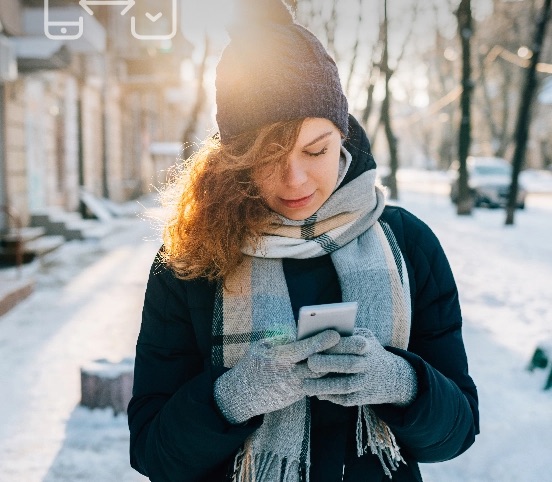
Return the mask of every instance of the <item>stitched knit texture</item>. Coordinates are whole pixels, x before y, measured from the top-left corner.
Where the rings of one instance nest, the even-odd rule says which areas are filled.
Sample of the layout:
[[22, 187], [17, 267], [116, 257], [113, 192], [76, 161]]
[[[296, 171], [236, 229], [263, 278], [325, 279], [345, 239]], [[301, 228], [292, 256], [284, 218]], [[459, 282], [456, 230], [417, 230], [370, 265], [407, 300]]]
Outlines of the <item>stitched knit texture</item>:
[[336, 64], [316, 37], [301, 25], [295, 23], [290, 13], [280, 0], [241, 0], [240, 19], [229, 31], [231, 39], [221, 56], [216, 71], [216, 87], [217, 121], [222, 143], [240, 134], [276, 122], [311, 117], [329, 118], [346, 136], [348, 129], [348, 104], [342, 88]]

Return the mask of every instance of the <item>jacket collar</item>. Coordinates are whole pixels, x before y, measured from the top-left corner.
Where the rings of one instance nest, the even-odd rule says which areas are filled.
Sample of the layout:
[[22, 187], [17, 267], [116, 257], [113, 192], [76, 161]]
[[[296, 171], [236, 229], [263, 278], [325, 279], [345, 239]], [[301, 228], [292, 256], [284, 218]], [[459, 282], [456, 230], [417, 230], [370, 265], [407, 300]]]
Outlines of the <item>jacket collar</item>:
[[365, 131], [355, 118], [349, 114], [349, 128], [347, 137], [343, 145], [348, 152], [352, 154], [352, 159], [351, 164], [343, 181], [340, 188], [360, 175], [364, 172], [377, 167], [371, 151], [371, 146]]

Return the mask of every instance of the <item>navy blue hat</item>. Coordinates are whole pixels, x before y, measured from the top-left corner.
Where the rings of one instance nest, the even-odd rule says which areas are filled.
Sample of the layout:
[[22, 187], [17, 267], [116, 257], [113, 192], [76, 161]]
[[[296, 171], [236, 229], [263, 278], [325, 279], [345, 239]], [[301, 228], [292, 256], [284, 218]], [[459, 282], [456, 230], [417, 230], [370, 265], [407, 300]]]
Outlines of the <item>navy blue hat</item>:
[[316, 37], [304, 27], [294, 22], [293, 16], [281, 0], [242, 0], [240, 4], [241, 10], [238, 22], [229, 28], [230, 42], [223, 52], [216, 70], [216, 87], [217, 121], [222, 143], [240, 134], [275, 122], [310, 117], [320, 117], [330, 119], [346, 136], [348, 129], [348, 104], [342, 88], [336, 64]]

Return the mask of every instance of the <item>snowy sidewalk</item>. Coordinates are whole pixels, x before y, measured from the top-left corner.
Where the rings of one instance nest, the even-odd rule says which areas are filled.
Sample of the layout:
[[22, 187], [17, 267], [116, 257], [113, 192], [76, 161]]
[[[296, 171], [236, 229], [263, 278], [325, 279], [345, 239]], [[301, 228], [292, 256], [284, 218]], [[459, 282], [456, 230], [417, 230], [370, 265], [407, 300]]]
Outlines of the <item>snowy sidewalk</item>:
[[552, 390], [543, 391], [546, 373], [541, 369], [531, 373], [525, 370], [537, 343], [552, 337], [552, 303], [550, 283], [552, 269], [552, 196], [534, 198], [529, 196], [526, 210], [516, 212], [515, 226], [504, 226], [505, 210], [475, 209], [472, 216], [458, 217], [448, 197], [434, 194], [403, 192], [401, 204], [429, 224], [440, 240], [450, 261], [458, 286], [464, 322], [464, 338], [471, 373], [478, 388], [480, 403], [481, 433], [468, 451], [452, 461], [435, 464], [420, 464], [424, 482], [552, 482], [550, 455], [552, 448]]
[[120, 229], [101, 242], [70, 242], [46, 259], [38, 273], [35, 293], [0, 319], [0, 348], [2, 356], [0, 367], [0, 411], [3, 415], [0, 427], [0, 479], [11, 482], [71, 481], [114, 482], [147, 480], [132, 470], [128, 463], [128, 435], [126, 416], [113, 417], [110, 410], [89, 410], [78, 407], [80, 396], [80, 366], [99, 357], [115, 360], [134, 355], [134, 348], [139, 327], [143, 296], [150, 265], [159, 246], [149, 222], [136, 219], [121, 220]]

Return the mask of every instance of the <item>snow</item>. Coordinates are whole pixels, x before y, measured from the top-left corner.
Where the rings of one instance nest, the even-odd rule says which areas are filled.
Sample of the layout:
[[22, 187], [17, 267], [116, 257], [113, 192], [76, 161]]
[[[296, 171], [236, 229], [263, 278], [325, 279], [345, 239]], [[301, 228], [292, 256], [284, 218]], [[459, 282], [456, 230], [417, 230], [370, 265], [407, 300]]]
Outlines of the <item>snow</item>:
[[526, 368], [538, 343], [552, 338], [552, 304], [549, 278], [552, 274], [552, 193], [545, 203], [541, 197], [535, 207], [529, 196], [526, 210], [516, 212], [515, 226], [504, 226], [504, 210], [477, 209], [470, 217], [458, 217], [446, 197], [406, 191], [399, 203], [430, 225], [444, 247], [458, 284], [464, 322], [464, 337], [471, 373], [478, 388], [480, 400], [481, 432], [474, 445], [464, 454], [451, 461], [435, 464], [421, 464], [425, 482], [457, 481], [484, 482], [490, 481], [513, 482], [552, 481], [552, 471], [548, 462], [552, 445], [552, 390], [542, 391], [548, 371], [538, 370], [531, 373]]
[[[4, 415], [0, 427], [0, 479], [12, 482], [131, 482], [147, 480], [128, 466], [128, 433], [125, 415], [114, 416], [110, 409], [91, 410], [80, 407], [80, 368], [99, 358], [117, 361], [133, 356], [148, 269], [160, 242], [150, 220], [123, 219], [118, 230], [100, 242], [69, 242], [33, 268], [38, 287], [31, 297], [0, 318], [0, 388], [0, 412]], [[552, 189], [529, 195], [526, 210], [517, 212], [514, 226], [504, 226], [504, 210], [476, 209], [472, 216], [458, 217], [449, 201], [446, 175], [437, 172], [401, 171], [400, 176], [401, 204], [427, 223], [438, 236], [448, 256], [458, 284], [464, 320], [464, 338], [472, 375], [478, 387], [480, 399], [481, 432], [472, 448], [454, 460], [436, 464], [421, 464], [425, 482], [552, 481], [552, 472], [548, 462], [552, 445], [552, 390], [544, 391], [545, 370], [530, 372], [526, 369], [537, 343], [552, 339], [552, 309], [550, 285], [552, 274]]]
[[523, 185], [529, 192], [538, 193], [550, 193], [552, 190], [552, 171], [538, 170], [531, 169], [527, 169], [522, 171], [520, 175], [520, 181]]
[[81, 372], [86, 375], [100, 377], [105, 380], [114, 380], [125, 374], [132, 374], [134, 366], [134, 358], [129, 357], [117, 362], [115, 362], [104, 359], [95, 360], [87, 364], [81, 368]]

